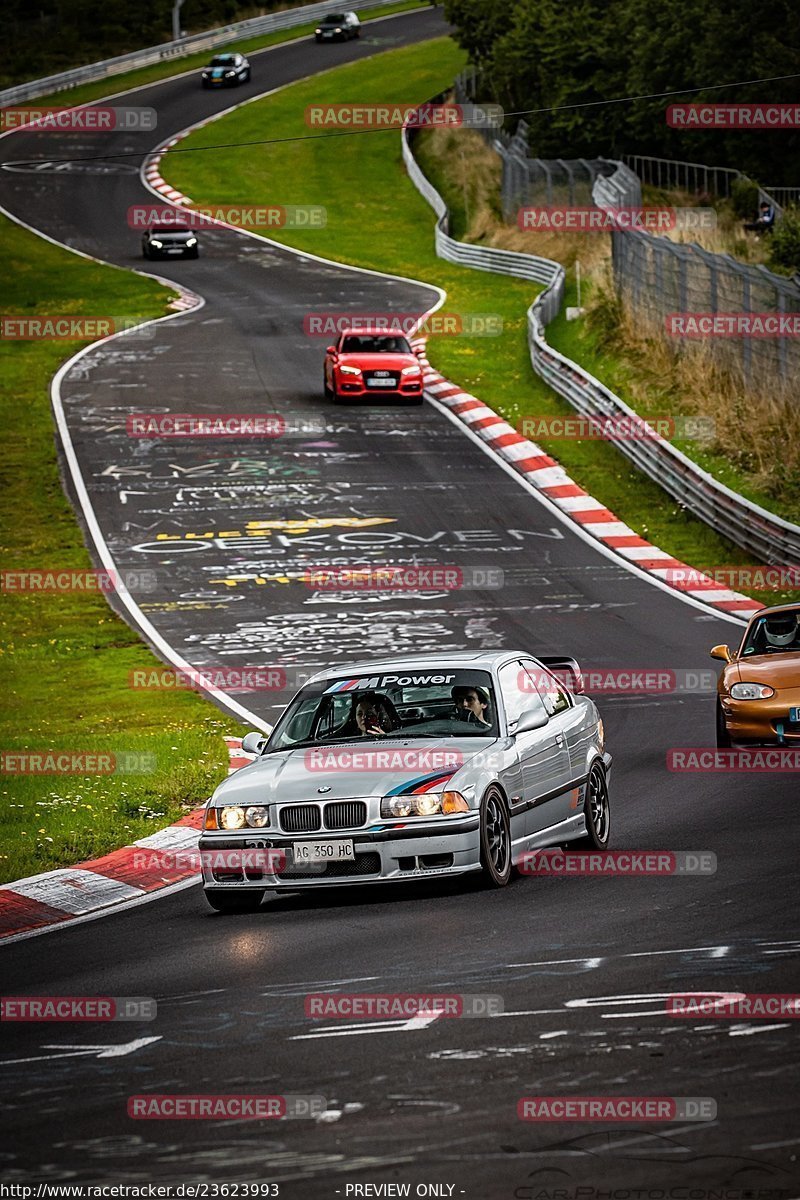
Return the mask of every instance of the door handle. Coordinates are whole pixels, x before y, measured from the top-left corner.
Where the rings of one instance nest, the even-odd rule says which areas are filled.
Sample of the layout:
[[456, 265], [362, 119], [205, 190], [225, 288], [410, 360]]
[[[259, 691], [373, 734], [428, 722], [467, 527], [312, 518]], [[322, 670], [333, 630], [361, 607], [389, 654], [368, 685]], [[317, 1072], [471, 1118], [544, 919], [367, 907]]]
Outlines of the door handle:
[[564, 743], [564, 736], [560, 733], [556, 733], [555, 738], [556, 744], [561, 747]]

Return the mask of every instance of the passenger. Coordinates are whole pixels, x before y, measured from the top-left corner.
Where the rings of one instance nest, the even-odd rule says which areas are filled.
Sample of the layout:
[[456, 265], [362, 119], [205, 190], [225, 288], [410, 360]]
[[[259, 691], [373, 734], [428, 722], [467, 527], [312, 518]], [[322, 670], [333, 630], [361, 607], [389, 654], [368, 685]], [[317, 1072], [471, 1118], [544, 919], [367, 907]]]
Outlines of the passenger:
[[394, 718], [384, 697], [376, 693], [366, 693], [359, 697], [355, 712], [356, 723], [362, 736], [384, 736], [398, 727], [398, 723]]

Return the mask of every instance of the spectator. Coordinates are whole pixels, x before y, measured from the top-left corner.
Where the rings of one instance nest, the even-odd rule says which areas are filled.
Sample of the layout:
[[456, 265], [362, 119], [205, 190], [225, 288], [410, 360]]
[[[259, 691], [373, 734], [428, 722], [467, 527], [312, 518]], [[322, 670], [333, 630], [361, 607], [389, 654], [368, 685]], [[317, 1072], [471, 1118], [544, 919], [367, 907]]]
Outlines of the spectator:
[[775, 207], [766, 201], [762, 201], [759, 208], [759, 213], [753, 221], [744, 223], [744, 231], [756, 232], [759, 236], [765, 233], [769, 233], [773, 229], [775, 221]]

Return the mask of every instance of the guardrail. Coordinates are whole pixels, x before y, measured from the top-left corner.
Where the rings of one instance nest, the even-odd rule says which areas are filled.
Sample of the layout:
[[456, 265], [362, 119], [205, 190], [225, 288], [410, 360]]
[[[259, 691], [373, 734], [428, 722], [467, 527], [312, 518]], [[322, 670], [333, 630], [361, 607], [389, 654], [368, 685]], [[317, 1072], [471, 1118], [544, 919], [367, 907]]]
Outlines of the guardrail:
[[[682, 189], [688, 193], [726, 197], [731, 196], [734, 183], [739, 180], [751, 182], [748, 176], [736, 169], [680, 160], [667, 159], [643, 155], [624, 155], [623, 159], [643, 182], [657, 187]], [[797, 192], [799, 189], [783, 188], [774, 189], [758, 185], [758, 203], [765, 202], [774, 206], [778, 221], [783, 218], [783, 208], [776, 192]]]
[[[112, 58], [11, 87], [0, 92], [0, 107], [8, 106], [139, 68], [152, 65], [170, 59], [178, 59], [203, 50], [212, 49], [235, 39], [253, 36], [301, 25], [313, 21], [329, 12], [342, 10], [340, 0], [323, 0], [317, 3], [260, 16]], [[367, 9], [386, 7], [397, 0], [368, 0]]]
[[[458, 242], [448, 235], [449, 216], [447, 205], [420, 168], [413, 154], [414, 130], [402, 130], [402, 155], [411, 180], [437, 214], [435, 241], [437, 255], [453, 263], [544, 282], [548, 285], [531, 305], [527, 312], [529, 350], [533, 369], [583, 416], [642, 420], [625, 402], [583, 368], [547, 344], [544, 327], [560, 312], [564, 297], [565, 273], [561, 265], [549, 259]], [[695, 516], [756, 557], [756, 561], [766, 564], [794, 564], [800, 561], [800, 527], [786, 521], [726, 487], [660, 436], [643, 439], [610, 439], [641, 471]], [[630, 186], [630, 171], [621, 163], [615, 164], [621, 176], [616, 182], [621, 189]], [[430, 103], [438, 103], [443, 97], [437, 96]]]

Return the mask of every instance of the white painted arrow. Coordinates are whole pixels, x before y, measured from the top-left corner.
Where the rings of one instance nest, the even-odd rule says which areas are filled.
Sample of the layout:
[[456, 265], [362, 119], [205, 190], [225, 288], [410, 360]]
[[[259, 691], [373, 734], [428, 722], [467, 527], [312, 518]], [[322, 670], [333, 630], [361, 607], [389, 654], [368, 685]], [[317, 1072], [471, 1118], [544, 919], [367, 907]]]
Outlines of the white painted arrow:
[[161, 1040], [161, 1036], [155, 1036], [136, 1039], [130, 1042], [114, 1046], [102, 1045], [85, 1046], [65, 1045], [58, 1046], [52, 1045], [43, 1046], [42, 1049], [60, 1051], [60, 1053], [42, 1055], [14, 1060], [7, 1060], [0, 1062], [0, 1066], [51, 1060], [61, 1058], [83, 1056], [92, 1056], [98, 1058], [110, 1058], [126, 1056], [147, 1045]]
[[343, 1037], [364, 1034], [371, 1034], [410, 1031], [425, 1028], [442, 1015], [441, 1011], [432, 1013], [418, 1014], [406, 1020], [383, 1020], [374, 1022], [354, 1024], [346, 1028], [332, 1027], [293, 1037], [288, 1040], [311, 1040], [330, 1037]]

